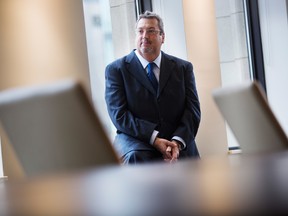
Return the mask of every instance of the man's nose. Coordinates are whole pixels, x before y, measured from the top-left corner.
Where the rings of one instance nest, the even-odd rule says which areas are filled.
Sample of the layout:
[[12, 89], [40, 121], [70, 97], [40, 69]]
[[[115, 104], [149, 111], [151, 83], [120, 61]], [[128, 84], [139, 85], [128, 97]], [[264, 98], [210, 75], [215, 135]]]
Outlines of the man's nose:
[[149, 35], [147, 31], [145, 30], [144, 29], [142, 36], [142, 38], [147, 38]]

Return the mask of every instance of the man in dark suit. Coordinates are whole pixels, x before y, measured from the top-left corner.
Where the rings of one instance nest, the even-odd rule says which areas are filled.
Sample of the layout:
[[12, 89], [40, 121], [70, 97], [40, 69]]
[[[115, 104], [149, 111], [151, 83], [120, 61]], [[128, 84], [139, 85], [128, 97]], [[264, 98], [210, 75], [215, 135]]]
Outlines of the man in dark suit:
[[[171, 162], [181, 158], [192, 157], [199, 157], [199, 155], [195, 141], [195, 137], [197, 133], [200, 121], [200, 105], [196, 88], [193, 66], [190, 62], [169, 55], [161, 51], [161, 47], [164, 42], [165, 36], [162, 19], [156, 14], [148, 11], [140, 15], [136, 25], [136, 49], [126, 56], [113, 62], [107, 66], [105, 71], [106, 87], [105, 96], [108, 112], [113, 123], [118, 131], [113, 144], [122, 159], [123, 163], [137, 163], [163, 160]], [[156, 83], [150, 80], [150, 76], [156, 78]], [[152, 66], [146, 66], [153, 62]], [[146, 68], [152, 68], [152, 70]]]

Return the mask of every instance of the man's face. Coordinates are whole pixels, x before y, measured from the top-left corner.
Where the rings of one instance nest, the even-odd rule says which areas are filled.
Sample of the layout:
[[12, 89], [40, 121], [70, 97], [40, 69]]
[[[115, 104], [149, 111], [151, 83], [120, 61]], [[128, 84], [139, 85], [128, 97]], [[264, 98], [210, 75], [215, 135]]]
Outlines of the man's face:
[[149, 55], [153, 55], [158, 56], [160, 52], [162, 43], [164, 43], [165, 34], [160, 32], [157, 19], [149, 19], [143, 18], [138, 21], [138, 23], [136, 29], [136, 45], [137, 49], [142, 56]]

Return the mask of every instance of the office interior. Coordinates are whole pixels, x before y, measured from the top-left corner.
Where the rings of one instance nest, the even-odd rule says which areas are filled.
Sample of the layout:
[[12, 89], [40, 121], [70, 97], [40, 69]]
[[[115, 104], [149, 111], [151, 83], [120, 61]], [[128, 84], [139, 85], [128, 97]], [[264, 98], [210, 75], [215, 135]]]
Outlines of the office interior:
[[[183, 215], [235, 215], [241, 211], [240, 215], [252, 215], [257, 213], [274, 214], [287, 212], [287, 153], [257, 157], [241, 159], [241, 148], [217, 108], [211, 96], [213, 89], [259, 79], [264, 89], [270, 106], [287, 134], [288, 129], [287, 102], [285, 95], [288, 89], [285, 83], [288, 79], [287, 68], [288, 29], [287, 20], [288, 0], [116, 0], [6, 0], [0, 3], [0, 91], [21, 87], [39, 85], [72, 78], [81, 81], [101, 118], [105, 130], [112, 140], [115, 132], [106, 112], [104, 97], [104, 71], [106, 64], [130, 52], [134, 47], [134, 30], [137, 14], [147, 9], [155, 11], [163, 18], [166, 35], [163, 51], [192, 62], [194, 69], [202, 111], [202, 119], [196, 140], [202, 158], [200, 162], [190, 161], [180, 162], [171, 167], [160, 164], [149, 166], [127, 168], [111, 167], [73, 175], [48, 176], [16, 182], [8, 187], [4, 183], [19, 179], [23, 175], [23, 171], [4, 131], [0, 126], [1, 155], [0, 164], [0, 215]], [[226, 158], [232, 158], [228, 164]], [[135, 192], [142, 195], [135, 196]]]
[[[229, 151], [229, 147], [238, 149], [238, 144], [215, 105], [211, 95], [213, 89], [250, 80], [260, 79], [264, 85], [268, 100], [272, 108], [286, 132], [288, 131], [288, 103], [285, 99], [285, 93], [288, 89], [285, 83], [288, 79], [287, 66], [288, 35], [287, 14], [288, 1], [282, 0], [264, 0], [258, 1], [240, 0], [153, 0], [149, 1], [119, 0], [74, 0], [45, 0], [39, 1], [31, 0], [11, 1], [0, 1], [0, 90], [23, 86], [48, 83], [67, 78], [74, 78], [82, 82], [101, 116], [105, 128], [112, 140], [115, 131], [107, 115], [104, 99], [104, 68], [109, 62], [126, 54], [134, 48], [134, 30], [137, 14], [146, 9], [151, 9], [163, 17], [166, 34], [166, 41], [163, 47], [163, 51], [191, 61], [194, 68], [202, 112], [202, 118], [197, 138], [197, 143], [202, 159], [218, 156], [226, 157]], [[19, 168], [13, 164], [6, 163], [13, 155], [13, 149], [6, 145], [8, 141], [3, 132], [1, 136], [2, 154], [2, 175], [13, 178], [17, 173]], [[256, 12], [258, 16], [258, 26], [251, 22], [251, 18]], [[253, 36], [254, 28], [259, 28], [257, 37]]]

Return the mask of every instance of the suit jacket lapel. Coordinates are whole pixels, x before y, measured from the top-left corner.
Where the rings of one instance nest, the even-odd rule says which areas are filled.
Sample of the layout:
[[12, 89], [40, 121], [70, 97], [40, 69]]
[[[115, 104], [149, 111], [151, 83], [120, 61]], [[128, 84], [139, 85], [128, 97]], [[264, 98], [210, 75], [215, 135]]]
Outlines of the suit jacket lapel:
[[174, 69], [175, 65], [173, 61], [163, 52], [162, 51], [162, 56], [160, 68], [160, 73], [159, 86], [158, 95], [159, 97], [162, 91], [166, 85], [169, 78]]
[[156, 94], [156, 93], [153, 87], [150, 82], [145, 69], [144, 70], [140, 62], [133, 51], [127, 56], [126, 61], [126, 67], [129, 73], [130, 73], [146, 88], [154, 94]]

